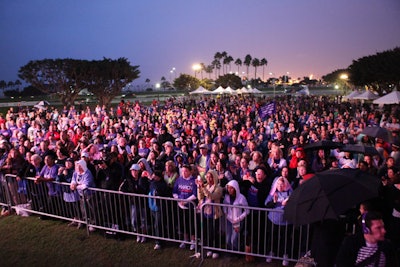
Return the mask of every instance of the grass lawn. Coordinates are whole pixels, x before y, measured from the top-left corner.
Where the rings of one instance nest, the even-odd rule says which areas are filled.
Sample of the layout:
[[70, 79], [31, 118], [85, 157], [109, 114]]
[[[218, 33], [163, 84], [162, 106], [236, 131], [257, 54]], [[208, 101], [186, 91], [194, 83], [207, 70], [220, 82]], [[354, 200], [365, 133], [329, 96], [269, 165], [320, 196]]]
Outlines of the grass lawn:
[[[188, 249], [179, 249], [177, 243], [166, 243], [160, 251], [153, 250], [154, 242], [150, 240], [143, 244], [138, 244], [135, 237], [129, 237], [123, 241], [105, 238], [99, 231], [87, 236], [85, 229], [67, 228], [67, 222], [52, 220], [39, 220], [37, 216], [23, 217], [12, 215], [0, 218], [0, 255], [1, 261], [0, 266], [4, 267], [35, 266], [55, 266], [59, 267], [68, 266], [147, 266], [200, 266], [210, 267], [219, 266], [266, 266], [264, 259], [259, 259], [252, 263], [246, 263], [244, 257], [234, 258], [222, 255], [219, 259], [205, 259], [202, 265], [200, 259], [190, 258], [193, 252]], [[276, 261], [267, 265], [272, 267], [281, 266], [281, 262]]]

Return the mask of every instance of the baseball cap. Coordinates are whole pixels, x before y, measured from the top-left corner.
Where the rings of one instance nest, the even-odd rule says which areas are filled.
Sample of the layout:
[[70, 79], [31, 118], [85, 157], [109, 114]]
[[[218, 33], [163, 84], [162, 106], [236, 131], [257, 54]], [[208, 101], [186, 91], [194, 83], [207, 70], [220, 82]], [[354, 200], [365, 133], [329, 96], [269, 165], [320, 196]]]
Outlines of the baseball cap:
[[164, 146], [168, 146], [173, 147], [173, 143], [170, 141], [168, 141], [164, 143]]
[[130, 168], [130, 170], [134, 170], [139, 171], [140, 170], [140, 166], [137, 164], [133, 164]]

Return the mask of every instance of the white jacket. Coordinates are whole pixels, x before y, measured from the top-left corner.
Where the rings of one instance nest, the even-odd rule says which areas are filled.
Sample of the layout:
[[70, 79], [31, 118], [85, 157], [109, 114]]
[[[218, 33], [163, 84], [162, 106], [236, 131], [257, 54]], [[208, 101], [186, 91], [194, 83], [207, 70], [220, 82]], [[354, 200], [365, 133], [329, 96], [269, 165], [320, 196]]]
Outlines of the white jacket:
[[[232, 205], [236, 207], [224, 207], [223, 209], [227, 219], [228, 220], [233, 224], [233, 227], [240, 227], [240, 222], [243, 221], [250, 212], [250, 210], [235, 206], [248, 206], [248, 204], [247, 200], [244, 195], [241, 194], [239, 189], [239, 185], [237, 181], [235, 180], [230, 180], [226, 186], [231, 186], [235, 189], [236, 193], [236, 196], [232, 204]], [[231, 204], [231, 196], [228, 194], [226, 194], [224, 200], [224, 204]]]

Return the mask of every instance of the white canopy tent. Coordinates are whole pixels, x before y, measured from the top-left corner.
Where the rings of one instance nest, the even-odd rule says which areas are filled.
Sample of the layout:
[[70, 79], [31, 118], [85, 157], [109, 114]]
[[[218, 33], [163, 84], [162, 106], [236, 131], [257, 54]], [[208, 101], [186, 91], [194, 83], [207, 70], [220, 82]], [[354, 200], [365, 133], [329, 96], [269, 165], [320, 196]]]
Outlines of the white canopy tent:
[[229, 86], [225, 89], [225, 93], [231, 94], [232, 95], [237, 94], [237, 92]]
[[365, 91], [365, 92], [359, 95], [354, 97], [353, 99], [366, 100], [373, 100], [378, 98], [378, 96], [374, 94], [370, 91]]
[[400, 92], [396, 90], [395, 90], [390, 93], [383, 96], [374, 100], [373, 103], [374, 104], [400, 104]]
[[350, 100], [354, 99], [354, 97], [359, 96], [361, 93], [357, 90], [352, 91], [350, 94], [349, 94], [346, 96], [344, 96], [345, 99]]
[[218, 88], [213, 91], [212, 90], [212, 94], [222, 94], [226, 93], [224, 88], [221, 86], [218, 87]]
[[249, 93], [248, 89], [245, 87], [243, 87], [239, 89], [236, 91], [238, 94], [245, 94]]
[[190, 95], [195, 94], [206, 94], [211, 93], [211, 92], [204, 88], [205, 87], [199, 86], [197, 89], [191, 92], [189, 92]]
[[264, 93], [256, 88], [249, 88], [250, 93], [257, 94], [261, 94]]

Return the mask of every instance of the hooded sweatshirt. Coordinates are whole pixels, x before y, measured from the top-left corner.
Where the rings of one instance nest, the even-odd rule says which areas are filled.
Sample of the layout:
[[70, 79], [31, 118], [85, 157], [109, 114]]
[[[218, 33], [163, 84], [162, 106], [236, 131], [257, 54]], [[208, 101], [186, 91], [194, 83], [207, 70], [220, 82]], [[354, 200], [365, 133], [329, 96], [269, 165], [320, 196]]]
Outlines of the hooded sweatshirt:
[[80, 160], [75, 163], [75, 164], [79, 165], [82, 167], [83, 171], [82, 173], [79, 173], [77, 169], [74, 172], [72, 177], [71, 184], [76, 184], [76, 188], [79, 194], [79, 195], [83, 196], [83, 194], [84, 190], [90, 187], [95, 187], [94, 179], [91, 172], [90, 171], [87, 167], [86, 161], [84, 160]]
[[250, 212], [249, 210], [238, 206], [248, 206], [248, 203], [244, 195], [241, 194], [240, 191], [238, 182], [235, 180], [231, 180], [226, 186], [226, 187], [231, 186], [235, 189], [236, 193], [235, 197], [232, 196], [227, 193], [225, 196], [224, 201], [223, 203], [226, 204], [233, 205], [228, 207], [224, 207], [224, 212], [226, 215], [227, 220], [231, 222], [233, 225], [233, 227], [240, 227], [240, 222], [243, 221]]
[[217, 219], [217, 218], [221, 217], [222, 213], [220, 206], [206, 205], [204, 204], [211, 203], [220, 203], [222, 198], [223, 190], [218, 182], [218, 176], [216, 171], [212, 170], [207, 172], [212, 174], [214, 185], [206, 184], [202, 187], [198, 187], [198, 191], [199, 207], [203, 209], [204, 217]]

